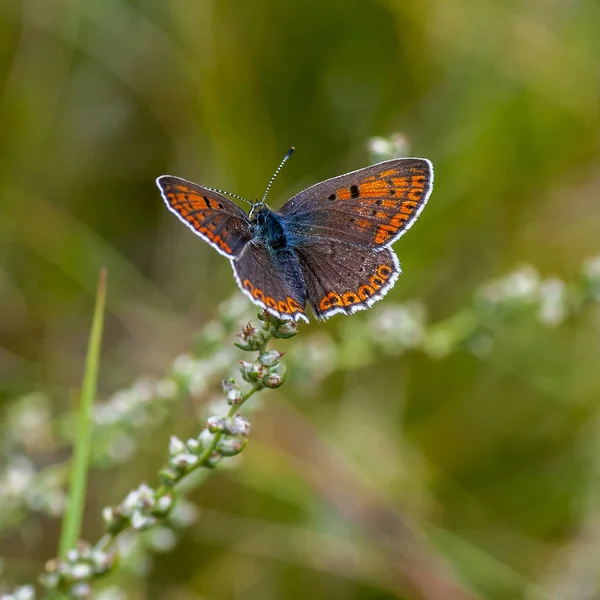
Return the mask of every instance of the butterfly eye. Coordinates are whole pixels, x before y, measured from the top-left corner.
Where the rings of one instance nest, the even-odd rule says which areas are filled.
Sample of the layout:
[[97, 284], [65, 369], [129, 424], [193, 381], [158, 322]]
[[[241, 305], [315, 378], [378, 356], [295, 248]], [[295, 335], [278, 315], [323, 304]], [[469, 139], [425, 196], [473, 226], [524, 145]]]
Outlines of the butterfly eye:
[[264, 209], [264, 204], [261, 202], [253, 205], [253, 206], [249, 214], [249, 218], [251, 222], [260, 224], [264, 224], [266, 220], [266, 212]]
[[259, 212], [258, 208], [258, 204], [253, 204], [250, 210], [249, 215], [249, 220], [253, 222], [257, 222], [258, 220]]

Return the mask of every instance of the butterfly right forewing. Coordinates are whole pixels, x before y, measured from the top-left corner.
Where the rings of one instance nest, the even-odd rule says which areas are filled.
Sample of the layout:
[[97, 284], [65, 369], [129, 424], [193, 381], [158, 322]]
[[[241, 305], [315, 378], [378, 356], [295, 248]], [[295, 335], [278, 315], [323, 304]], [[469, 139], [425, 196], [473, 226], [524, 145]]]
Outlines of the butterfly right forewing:
[[419, 158], [403, 158], [386, 161], [321, 182], [301, 192], [287, 202], [280, 211], [293, 235], [301, 237], [332, 239], [365, 247], [378, 248], [388, 247], [412, 226], [424, 207], [432, 190], [433, 178], [433, 168], [430, 160]]
[[228, 258], [233, 259], [239, 255], [252, 236], [251, 226], [246, 214], [242, 209], [229, 199], [219, 193], [178, 177], [167, 175], [162, 175], [155, 181], [168, 208], [197, 235], [201, 237], [220, 253]]

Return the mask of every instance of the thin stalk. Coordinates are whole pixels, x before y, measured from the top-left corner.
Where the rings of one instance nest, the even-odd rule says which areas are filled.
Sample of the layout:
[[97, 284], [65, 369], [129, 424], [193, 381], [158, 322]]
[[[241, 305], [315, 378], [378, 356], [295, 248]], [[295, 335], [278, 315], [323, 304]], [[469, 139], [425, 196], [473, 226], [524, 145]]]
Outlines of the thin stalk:
[[96, 393], [100, 356], [106, 298], [106, 286], [107, 276], [106, 269], [101, 269], [99, 277], [95, 307], [88, 347], [84, 377], [78, 415], [77, 437], [74, 449], [70, 476], [68, 504], [63, 522], [59, 546], [59, 554], [64, 557], [69, 549], [74, 548], [80, 536], [87, 481], [87, 475], [91, 445], [91, 432], [92, 408]]

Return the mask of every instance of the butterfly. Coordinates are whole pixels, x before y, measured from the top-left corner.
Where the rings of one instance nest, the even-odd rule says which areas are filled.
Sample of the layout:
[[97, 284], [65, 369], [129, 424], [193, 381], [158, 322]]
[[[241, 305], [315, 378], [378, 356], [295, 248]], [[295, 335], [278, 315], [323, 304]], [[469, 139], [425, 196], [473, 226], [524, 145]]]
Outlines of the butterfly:
[[265, 204], [265, 198], [275, 177], [292, 152], [292, 148], [277, 169], [262, 200], [252, 203], [248, 214], [219, 190], [201, 186], [176, 176], [164, 175], [157, 178], [156, 183], [169, 210], [218, 252], [230, 260], [235, 279], [242, 292], [253, 302], [278, 318], [308, 321], [305, 308], [309, 303], [317, 319], [324, 320], [336, 314], [350, 314], [369, 308], [392, 288], [401, 272], [399, 260], [390, 246], [411, 227], [423, 209], [432, 191], [434, 166], [427, 158], [401, 158], [389, 160], [320, 182], [302, 191], [286, 202], [279, 211], [272, 210]]

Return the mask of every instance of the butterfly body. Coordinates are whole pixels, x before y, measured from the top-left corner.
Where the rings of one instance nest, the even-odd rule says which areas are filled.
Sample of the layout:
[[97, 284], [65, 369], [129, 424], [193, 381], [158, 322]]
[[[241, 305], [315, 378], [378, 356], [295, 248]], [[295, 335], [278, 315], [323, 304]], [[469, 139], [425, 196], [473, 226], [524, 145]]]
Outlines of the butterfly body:
[[254, 302], [279, 318], [306, 319], [306, 304], [310, 303], [317, 318], [325, 319], [337, 313], [348, 314], [368, 308], [388, 292], [400, 273], [399, 261], [390, 246], [413, 224], [430, 196], [433, 180], [432, 164], [427, 159], [407, 158], [387, 161], [321, 182], [296, 195], [277, 212], [260, 202], [253, 205], [248, 215], [230, 199], [215, 191], [177, 177], [165, 175], [157, 178], [157, 184], [169, 209], [196, 233], [231, 261], [235, 278], [242, 291]]
[[269, 251], [275, 253], [279, 251], [284, 251], [289, 250], [288, 235], [283, 217], [265, 206], [260, 207], [262, 208], [252, 212], [249, 219], [253, 226], [256, 241], [265, 244]]

